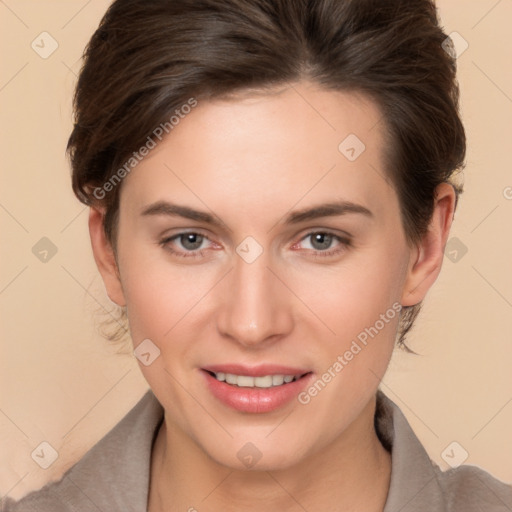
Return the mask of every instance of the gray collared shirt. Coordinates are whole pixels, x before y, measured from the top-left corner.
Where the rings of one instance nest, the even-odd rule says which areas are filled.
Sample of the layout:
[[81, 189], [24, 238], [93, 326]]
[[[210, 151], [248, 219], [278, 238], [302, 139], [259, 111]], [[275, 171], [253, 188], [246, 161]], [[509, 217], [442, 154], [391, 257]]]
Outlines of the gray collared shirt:
[[[164, 415], [163, 408], [149, 389], [132, 410], [104, 437], [95, 445], [59, 480], [29, 494], [17, 502], [4, 497], [2, 512], [145, 512], [147, 508], [152, 444]], [[430, 459], [397, 405], [379, 391], [377, 395], [377, 406], [375, 424], [381, 442], [391, 452], [392, 466], [390, 487], [384, 512], [512, 512], [512, 486], [504, 484], [479, 468], [472, 466], [463, 466], [443, 472]]]

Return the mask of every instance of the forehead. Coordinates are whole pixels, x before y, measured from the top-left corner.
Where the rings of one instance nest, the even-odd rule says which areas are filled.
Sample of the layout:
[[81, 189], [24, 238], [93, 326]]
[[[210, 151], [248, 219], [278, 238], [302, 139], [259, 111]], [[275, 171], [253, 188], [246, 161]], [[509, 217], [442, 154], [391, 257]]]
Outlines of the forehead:
[[197, 106], [181, 119], [168, 136], [140, 162], [125, 180], [122, 202], [129, 202], [133, 208], [140, 208], [157, 199], [180, 198], [196, 206], [225, 209], [228, 204], [238, 212], [251, 211], [251, 207], [288, 210], [295, 205], [306, 206], [310, 203], [338, 198], [374, 205], [373, 210], [385, 207], [387, 201], [396, 199], [385, 174], [382, 154], [384, 144], [380, 111], [376, 105], [366, 97], [348, 92], [328, 91], [308, 83], [298, 83], [266, 92], [242, 93], [220, 100], [198, 102]]

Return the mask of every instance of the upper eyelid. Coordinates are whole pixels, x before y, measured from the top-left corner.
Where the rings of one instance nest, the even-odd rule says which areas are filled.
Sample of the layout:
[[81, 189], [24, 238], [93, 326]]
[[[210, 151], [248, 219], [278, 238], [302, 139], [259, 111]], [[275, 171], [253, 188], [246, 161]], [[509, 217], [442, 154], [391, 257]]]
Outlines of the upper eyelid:
[[[298, 241], [293, 244], [294, 245], [298, 244], [312, 235], [319, 233], [322, 234], [326, 234], [334, 238], [341, 244], [348, 245], [352, 245], [352, 238], [349, 234], [344, 235], [340, 235], [329, 231], [312, 231], [301, 237]], [[328, 252], [328, 250], [324, 251], [316, 250], [312, 249], [313, 251], [318, 252]]]
[[341, 243], [352, 242], [353, 236], [349, 233], [345, 231], [340, 230], [336, 230], [325, 228], [324, 229], [318, 228], [310, 229], [298, 238], [297, 242], [294, 242], [293, 245], [304, 240], [305, 239], [315, 234], [326, 234], [331, 236], [336, 239]]
[[[196, 230], [196, 231], [190, 230], [192, 231], [182, 231], [178, 233], [162, 237], [160, 242], [158, 243], [162, 244], [167, 243], [174, 241], [180, 238], [181, 236], [189, 234], [195, 234], [200, 236], [206, 239], [212, 243], [214, 243], [212, 239], [208, 236]], [[187, 251], [190, 252], [194, 252], [192, 251]]]

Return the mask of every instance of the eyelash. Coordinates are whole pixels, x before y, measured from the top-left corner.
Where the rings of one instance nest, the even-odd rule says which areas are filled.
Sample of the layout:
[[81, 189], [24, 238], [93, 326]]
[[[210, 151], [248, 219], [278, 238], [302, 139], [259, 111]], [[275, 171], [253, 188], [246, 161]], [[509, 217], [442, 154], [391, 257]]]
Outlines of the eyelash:
[[[311, 231], [294, 244], [294, 246], [310, 237], [320, 234], [331, 236], [341, 244], [336, 249], [323, 251], [317, 250], [313, 250], [311, 255], [316, 258], [326, 258], [338, 255], [353, 245], [350, 238], [341, 236], [329, 231], [323, 231]], [[158, 243], [160, 245], [172, 254], [178, 257], [185, 258], [199, 258], [203, 257], [206, 250], [185, 251], [185, 252], [175, 250], [170, 247], [169, 243], [185, 235], [193, 234], [198, 235], [204, 239], [212, 241], [208, 237], [197, 232], [189, 231], [191, 232], [182, 232], [172, 236], [165, 238]]]
[[198, 258], [204, 255], [205, 250], [188, 251], [184, 252], [173, 250], [168, 244], [174, 240], [179, 238], [183, 236], [192, 234], [201, 236], [204, 239], [209, 240], [209, 238], [199, 233], [191, 231], [192, 232], [182, 232], [177, 234], [170, 237], [164, 238], [159, 244], [165, 249], [175, 256], [185, 258]]
[[329, 231], [323, 231], [314, 231], [310, 232], [300, 239], [298, 243], [302, 242], [312, 236], [320, 234], [330, 236], [335, 240], [339, 242], [339, 244], [336, 248], [323, 251], [317, 250], [309, 250], [311, 255], [315, 258], [327, 258], [336, 256], [342, 253], [352, 246], [352, 242], [350, 238], [341, 236]]

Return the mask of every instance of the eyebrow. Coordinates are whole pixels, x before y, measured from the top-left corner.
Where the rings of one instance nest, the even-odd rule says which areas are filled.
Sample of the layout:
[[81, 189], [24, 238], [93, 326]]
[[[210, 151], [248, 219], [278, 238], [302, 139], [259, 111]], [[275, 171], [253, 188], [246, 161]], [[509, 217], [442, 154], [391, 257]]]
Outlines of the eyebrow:
[[161, 200], [154, 203], [143, 209], [141, 213], [142, 216], [156, 216], [160, 215], [173, 216], [177, 216], [196, 221], [205, 223], [219, 227], [225, 224], [212, 214], [206, 212], [197, 210], [184, 206]]
[[290, 224], [294, 224], [305, 221], [323, 217], [338, 216], [352, 213], [361, 214], [370, 218], [373, 218], [373, 213], [367, 208], [361, 205], [348, 201], [343, 200], [341, 201], [328, 203], [297, 211], [290, 214], [286, 217], [285, 223]]
[[[285, 217], [284, 224], [294, 224], [319, 218], [326, 217], [339, 216], [349, 214], [361, 214], [370, 218], [374, 217], [373, 213], [367, 208], [361, 205], [348, 201], [343, 200], [336, 202], [332, 202], [296, 211], [289, 214]], [[217, 217], [207, 212], [193, 209], [189, 207], [161, 200], [154, 203], [143, 209], [141, 213], [142, 216], [156, 216], [161, 215], [181, 217], [219, 227], [226, 225]]]

